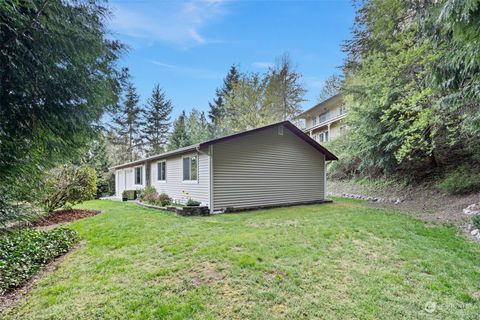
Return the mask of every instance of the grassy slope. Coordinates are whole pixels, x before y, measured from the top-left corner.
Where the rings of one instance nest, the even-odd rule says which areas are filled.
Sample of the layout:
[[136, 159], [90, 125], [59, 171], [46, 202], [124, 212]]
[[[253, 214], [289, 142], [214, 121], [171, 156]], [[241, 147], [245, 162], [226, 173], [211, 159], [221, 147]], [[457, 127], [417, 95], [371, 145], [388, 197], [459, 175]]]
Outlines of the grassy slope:
[[[92, 201], [82, 207], [101, 208], [104, 214], [72, 223], [71, 227], [78, 231], [86, 241], [86, 246], [66, 257], [59, 270], [45, 277], [20, 305], [8, 313], [6, 317], [54, 319], [85, 318], [164, 318], [168, 319], [253, 318], [261, 319], [276, 318], [353, 318], [416, 319], [420, 318], [477, 319], [480, 312], [480, 245], [466, 241], [457, 235], [454, 228], [429, 225], [400, 214], [364, 207], [360, 201], [340, 200], [335, 204], [304, 206], [199, 218], [186, 218], [130, 204]], [[425, 313], [425, 304], [433, 301], [437, 306], [433, 314]]]

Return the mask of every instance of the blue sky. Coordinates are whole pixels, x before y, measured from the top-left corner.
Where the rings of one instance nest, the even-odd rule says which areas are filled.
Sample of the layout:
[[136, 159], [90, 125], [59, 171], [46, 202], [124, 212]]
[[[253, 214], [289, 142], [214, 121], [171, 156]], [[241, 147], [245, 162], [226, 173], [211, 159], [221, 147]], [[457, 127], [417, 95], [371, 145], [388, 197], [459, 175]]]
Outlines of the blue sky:
[[354, 17], [354, 10], [351, 0], [271, 1], [239, 0], [235, 1], [213, 0], [169, 1], [141, 0], [113, 0], [111, 4], [113, 16], [109, 23], [112, 35], [129, 46], [129, 51], [121, 58], [121, 65], [129, 67], [135, 84], [144, 102], [154, 86], [158, 82], [174, 105], [174, 118], [183, 110], [189, 111], [194, 107], [204, 111], [208, 111], [208, 102], [213, 99], [216, 87], [221, 86], [223, 78], [232, 64], [237, 64], [242, 71], [265, 72], [278, 56], [288, 53], [303, 76], [302, 80], [308, 92], [303, 107], [307, 108], [314, 104], [325, 79], [332, 73], [339, 73], [338, 69], [344, 58], [341, 48], [342, 42], [350, 37], [350, 32]]

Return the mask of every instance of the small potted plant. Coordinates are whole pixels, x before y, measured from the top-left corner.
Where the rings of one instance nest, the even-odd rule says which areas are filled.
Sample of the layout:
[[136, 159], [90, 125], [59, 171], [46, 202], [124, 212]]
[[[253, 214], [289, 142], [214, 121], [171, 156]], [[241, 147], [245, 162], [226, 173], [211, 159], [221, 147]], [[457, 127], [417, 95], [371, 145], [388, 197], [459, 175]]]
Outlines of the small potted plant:
[[191, 198], [189, 198], [186, 204], [188, 206], [200, 206], [201, 202], [194, 200]]
[[128, 201], [128, 194], [127, 190], [124, 190], [122, 193], [122, 201]]

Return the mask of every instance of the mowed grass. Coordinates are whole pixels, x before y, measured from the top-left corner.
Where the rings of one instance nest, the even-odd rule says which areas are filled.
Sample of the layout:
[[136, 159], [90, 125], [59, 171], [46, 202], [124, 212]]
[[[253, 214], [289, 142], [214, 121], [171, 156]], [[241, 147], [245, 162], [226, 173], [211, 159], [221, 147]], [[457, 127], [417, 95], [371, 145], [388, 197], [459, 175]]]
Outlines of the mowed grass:
[[131, 203], [96, 201], [86, 203], [81, 207], [101, 209], [103, 214], [69, 224], [84, 238], [85, 245], [65, 258], [58, 270], [45, 276], [19, 305], [6, 313], [5, 318], [37, 319], [251, 319], [480, 319], [480, 245], [463, 239], [456, 228], [427, 224], [399, 213], [366, 207], [362, 202], [338, 199], [334, 204], [303, 206], [203, 217], [180, 217], [173, 214], [141, 207]]

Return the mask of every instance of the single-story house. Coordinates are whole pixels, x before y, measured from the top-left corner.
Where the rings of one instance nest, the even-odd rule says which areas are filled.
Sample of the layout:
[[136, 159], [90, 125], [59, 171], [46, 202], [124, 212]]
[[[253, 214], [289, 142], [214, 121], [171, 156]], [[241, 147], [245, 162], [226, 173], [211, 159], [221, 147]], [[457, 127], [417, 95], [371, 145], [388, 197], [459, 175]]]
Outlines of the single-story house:
[[159, 193], [165, 193], [177, 202], [184, 203], [190, 198], [208, 206], [211, 212], [229, 209], [241, 209], [321, 202], [326, 199], [326, 161], [337, 160], [337, 157], [289, 121], [285, 121], [248, 131], [196, 144], [135, 161], [115, 166], [116, 197], [121, 197], [123, 191], [129, 189], [140, 189], [146, 186], [154, 186]]

